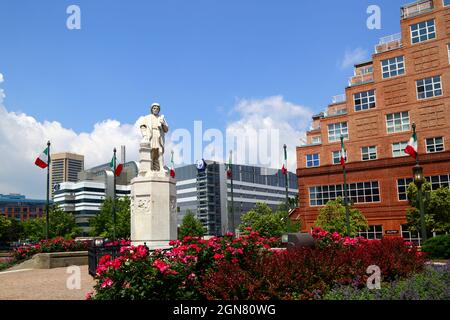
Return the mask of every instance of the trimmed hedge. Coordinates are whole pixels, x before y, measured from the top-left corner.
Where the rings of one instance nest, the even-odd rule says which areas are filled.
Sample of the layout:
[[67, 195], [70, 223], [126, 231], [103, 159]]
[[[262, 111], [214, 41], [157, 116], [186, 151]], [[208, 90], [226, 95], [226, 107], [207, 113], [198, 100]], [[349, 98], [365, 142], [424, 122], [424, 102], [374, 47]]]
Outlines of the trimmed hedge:
[[450, 234], [448, 235], [443, 235], [428, 239], [423, 245], [422, 247], [422, 251], [428, 253], [429, 257], [435, 259], [450, 259]]

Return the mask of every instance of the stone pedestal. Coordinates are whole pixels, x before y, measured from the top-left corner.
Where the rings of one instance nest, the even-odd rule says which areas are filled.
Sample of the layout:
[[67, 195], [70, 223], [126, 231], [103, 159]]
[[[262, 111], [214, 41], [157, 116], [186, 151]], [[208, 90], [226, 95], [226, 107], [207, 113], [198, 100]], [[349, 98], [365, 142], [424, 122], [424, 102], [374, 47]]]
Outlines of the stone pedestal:
[[169, 248], [169, 240], [177, 240], [177, 221], [176, 198], [176, 181], [172, 178], [166, 170], [158, 171], [151, 171], [151, 162], [149, 159], [150, 150], [148, 145], [141, 144], [140, 155], [140, 166], [139, 175], [131, 181], [131, 235], [132, 245], [141, 245], [145, 243], [150, 249], [162, 249]]

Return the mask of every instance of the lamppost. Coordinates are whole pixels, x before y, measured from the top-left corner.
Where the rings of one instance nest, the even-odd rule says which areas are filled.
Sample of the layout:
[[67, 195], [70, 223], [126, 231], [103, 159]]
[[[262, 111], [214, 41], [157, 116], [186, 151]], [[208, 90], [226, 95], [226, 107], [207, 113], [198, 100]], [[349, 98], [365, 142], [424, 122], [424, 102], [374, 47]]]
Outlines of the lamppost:
[[413, 172], [414, 182], [418, 189], [418, 197], [420, 216], [422, 239], [423, 243], [427, 240], [427, 236], [425, 223], [424, 212], [424, 207], [422, 190], [422, 186], [424, 182], [423, 169], [419, 164], [417, 158], [416, 163], [416, 164], [413, 168]]

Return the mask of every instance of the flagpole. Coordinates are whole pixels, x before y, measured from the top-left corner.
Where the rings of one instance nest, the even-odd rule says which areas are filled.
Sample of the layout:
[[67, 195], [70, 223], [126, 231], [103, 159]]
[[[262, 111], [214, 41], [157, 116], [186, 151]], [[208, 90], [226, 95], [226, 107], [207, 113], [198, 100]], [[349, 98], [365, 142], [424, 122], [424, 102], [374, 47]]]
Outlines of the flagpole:
[[47, 187], [46, 206], [46, 227], [45, 232], [46, 240], [48, 240], [49, 236], [49, 198], [50, 178], [50, 160], [51, 162], [50, 155], [50, 148], [51, 144], [49, 140], [47, 143]]
[[289, 206], [289, 201], [288, 184], [288, 177], [287, 160], [287, 146], [288, 145], [284, 144], [284, 150], [285, 166], [285, 185], [286, 207], [289, 212], [290, 207]]
[[[422, 239], [422, 243], [426, 241], [427, 239], [427, 234], [425, 220], [424, 214], [425, 216], [423, 197], [422, 187], [423, 183], [423, 170], [419, 163], [418, 142], [417, 144], [416, 157], [416, 165], [414, 169], [413, 170], [413, 174], [416, 170], [419, 173], [417, 178], [421, 178], [420, 179], [416, 179], [416, 174], [414, 174], [415, 181], [414, 181], [417, 187], [418, 191], [417, 196], [417, 200], [419, 203], [420, 222], [421, 226]], [[417, 136], [416, 129], [416, 125], [414, 122], [412, 125], [413, 133], [413, 137], [415, 137], [416, 141], [418, 141]], [[416, 181], [416, 180], [420, 180], [421, 181]]]
[[117, 240], [116, 239], [116, 148], [114, 148], [113, 153], [114, 151], [113, 162], [113, 174], [114, 178], [113, 189], [113, 241]]
[[[345, 162], [343, 166], [344, 186], [344, 202], [346, 213], [346, 220], [347, 232], [347, 236], [351, 237], [350, 236], [350, 218], [348, 202], [348, 192], [347, 179]], [[342, 147], [344, 144], [344, 138], [341, 134], [341, 145]], [[346, 156], [341, 154], [341, 157], [345, 157]], [[341, 151], [343, 148], [341, 147]]]
[[231, 232], [234, 233], [235, 233], [234, 219], [234, 190], [233, 181], [234, 177], [233, 176], [232, 157], [232, 150], [230, 150], [230, 159], [229, 164], [230, 168], [229, 169], [231, 172], [231, 215], [230, 224]]

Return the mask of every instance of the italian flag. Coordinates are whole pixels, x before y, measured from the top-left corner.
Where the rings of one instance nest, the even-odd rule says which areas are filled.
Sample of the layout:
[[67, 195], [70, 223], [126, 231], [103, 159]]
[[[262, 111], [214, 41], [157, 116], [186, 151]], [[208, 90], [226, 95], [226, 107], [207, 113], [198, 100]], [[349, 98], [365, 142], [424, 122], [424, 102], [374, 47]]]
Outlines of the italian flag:
[[418, 148], [417, 143], [417, 136], [415, 132], [414, 132], [408, 143], [407, 147], [405, 148], [404, 152], [408, 154], [414, 158], [417, 158], [417, 152]]
[[287, 152], [285, 147], [284, 152], [284, 162], [281, 169], [283, 175], [287, 175], [288, 172], [287, 167]]
[[342, 166], [345, 167], [346, 161], [347, 160], [346, 157], [346, 151], [343, 139], [341, 141], [341, 156], [340, 161]]
[[228, 179], [231, 179], [232, 177], [232, 154], [230, 151], [229, 164], [226, 165], [226, 174]]
[[171, 161], [170, 176], [173, 178], [175, 178], [175, 173], [174, 162], [173, 157], [174, 153], [172, 150], [171, 155]]
[[35, 161], [35, 165], [43, 169], [47, 168], [49, 163], [48, 146], [38, 157]]
[[[120, 176], [121, 173], [123, 169], [123, 164], [119, 164], [116, 168], [115, 170], [115, 174], [116, 176]], [[112, 169], [114, 172], [114, 167], [116, 166], [115, 161], [116, 160], [114, 156], [113, 157], [110, 163], [111, 170]]]

